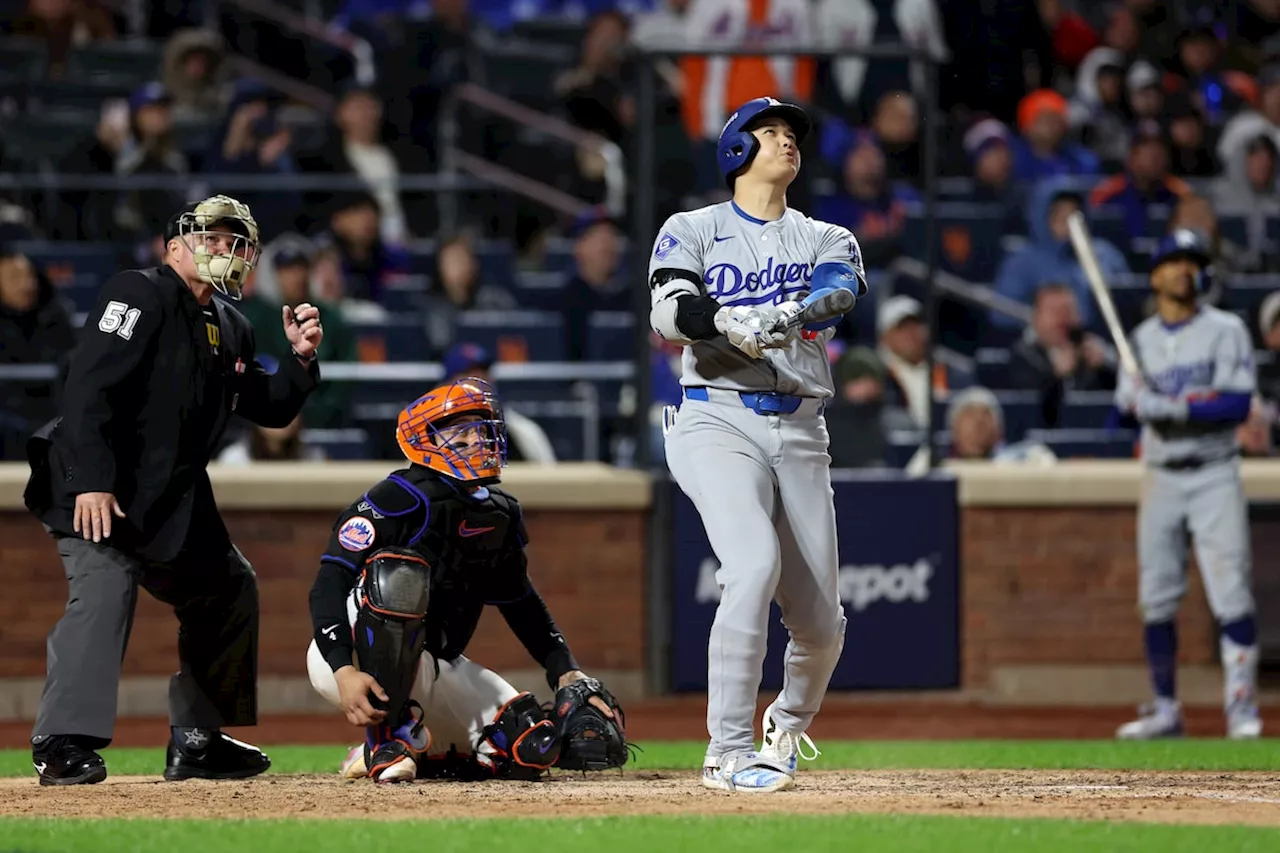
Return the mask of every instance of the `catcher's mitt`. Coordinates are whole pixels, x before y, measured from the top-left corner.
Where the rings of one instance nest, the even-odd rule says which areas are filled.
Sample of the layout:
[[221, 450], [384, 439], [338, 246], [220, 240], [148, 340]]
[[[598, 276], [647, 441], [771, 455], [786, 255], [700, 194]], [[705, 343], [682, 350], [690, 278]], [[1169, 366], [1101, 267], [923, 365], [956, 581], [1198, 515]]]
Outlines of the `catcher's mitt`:
[[[563, 769], [596, 771], [620, 767], [629, 759], [629, 750], [625, 738], [625, 717], [622, 708], [597, 678], [584, 678], [557, 690], [552, 717], [561, 738], [561, 753], [556, 765]], [[610, 719], [588, 701], [593, 696], [599, 696], [613, 713], [615, 718]]]

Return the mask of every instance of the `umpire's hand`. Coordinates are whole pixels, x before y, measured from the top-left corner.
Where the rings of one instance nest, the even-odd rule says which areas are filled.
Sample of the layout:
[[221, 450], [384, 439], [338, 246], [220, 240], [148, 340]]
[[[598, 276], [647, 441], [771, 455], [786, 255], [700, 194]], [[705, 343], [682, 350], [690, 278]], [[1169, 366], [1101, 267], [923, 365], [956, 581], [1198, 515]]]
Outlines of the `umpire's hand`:
[[314, 358], [323, 339], [323, 328], [320, 321], [320, 313], [318, 308], [308, 303], [302, 303], [292, 310], [288, 305], [282, 307], [282, 317], [285, 334], [296, 356], [305, 361], [309, 361]]
[[96, 543], [110, 537], [112, 526], [112, 514], [121, 518], [125, 518], [125, 513], [116, 500], [113, 494], [104, 492], [93, 492], [77, 494], [75, 504], [73, 530], [87, 540], [91, 539]]

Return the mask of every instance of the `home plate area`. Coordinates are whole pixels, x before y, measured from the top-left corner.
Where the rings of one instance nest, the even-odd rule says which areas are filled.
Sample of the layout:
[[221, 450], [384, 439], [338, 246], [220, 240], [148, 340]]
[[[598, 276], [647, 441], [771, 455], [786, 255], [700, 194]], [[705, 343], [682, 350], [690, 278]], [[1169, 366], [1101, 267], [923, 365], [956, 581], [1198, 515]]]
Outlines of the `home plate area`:
[[492, 782], [477, 784], [427, 781], [404, 785], [384, 785], [317, 775], [272, 775], [244, 781], [167, 783], [150, 776], [112, 777], [100, 785], [42, 789], [33, 778], [0, 780], [0, 815], [59, 817], [380, 818], [393, 819], [551, 817], [562, 818], [631, 815], [900, 813], [1119, 820], [1166, 823], [1280, 826], [1280, 779], [1275, 774], [1234, 772], [1179, 772], [921, 770], [917, 771], [801, 771], [796, 789], [769, 795], [751, 795], [705, 790], [691, 772], [645, 772], [581, 775], [559, 774], [542, 783]]

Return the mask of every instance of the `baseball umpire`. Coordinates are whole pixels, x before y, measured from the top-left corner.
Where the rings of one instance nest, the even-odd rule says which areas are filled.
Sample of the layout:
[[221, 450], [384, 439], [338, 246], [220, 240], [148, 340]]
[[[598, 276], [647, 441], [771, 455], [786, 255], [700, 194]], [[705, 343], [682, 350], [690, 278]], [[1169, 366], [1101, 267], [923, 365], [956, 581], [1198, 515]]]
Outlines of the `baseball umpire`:
[[[600, 682], [582, 673], [528, 574], [525, 548], [528, 538], [518, 502], [496, 485], [506, 460], [506, 433], [499, 405], [491, 385], [469, 376], [438, 387], [409, 405], [399, 417], [396, 439], [411, 465], [384, 478], [338, 516], [310, 596], [315, 635], [306, 657], [312, 685], [354, 725], [365, 728], [365, 743], [352, 750], [342, 767], [343, 776], [395, 783], [424, 777], [537, 779], [547, 767], [597, 771], [626, 763], [624, 712]], [[557, 693], [549, 716], [530, 693], [517, 691], [505, 679], [464, 656], [486, 604], [496, 606], [520, 642], [545, 671], [548, 685]]]
[[179, 668], [169, 685], [171, 732], [164, 775], [167, 780], [244, 778], [265, 771], [270, 761], [261, 751], [222, 734], [221, 727], [255, 725], [258, 598], [254, 570], [232, 544], [216, 505], [206, 468], [233, 412], [264, 426], [281, 427], [293, 420], [320, 377], [314, 354], [323, 337], [318, 309], [306, 304], [283, 310], [284, 331], [296, 355], [270, 376], [254, 361], [254, 329], [236, 309], [213, 299], [214, 291], [235, 300], [259, 253], [259, 230], [247, 205], [220, 194], [182, 208], [166, 225], [164, 266], [121, 272], [105, 282], [70, 358], [61, 416], [40, 429], [27, 444], [32, 471], [24, 499], [56, 541], [69, 585], [66, 611], [47, 639], [47, 678], [32, 737], [33, 761], [42, 785], [96, 784], [108, 775], [98, 750], [112, 742], [120, 674], [139, 586], [174, 608], [179, 621]]

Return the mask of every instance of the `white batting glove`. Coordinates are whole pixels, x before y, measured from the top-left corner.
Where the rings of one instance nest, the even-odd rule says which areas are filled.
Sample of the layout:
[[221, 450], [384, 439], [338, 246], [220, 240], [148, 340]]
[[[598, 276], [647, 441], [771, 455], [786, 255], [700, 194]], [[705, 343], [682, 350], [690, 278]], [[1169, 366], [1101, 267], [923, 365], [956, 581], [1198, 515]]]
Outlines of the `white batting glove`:
[[752, 359], [761, 358], [763, 324], [764, 318], [758, 309], [741, 306], [726, 306], [718, 310], [714, 318], [714, 323], [717, 330], [726, 336], [731, 344]]
[[782, 329], [781, 326], [801, 311], [802, 307], [798, 301], [788, 301], [766, 309], [761, 312], [764, 324], [761, 336], [762, 348], [785, 348], [799, 336], [802, 327], [797, 326], [790, 329]]

